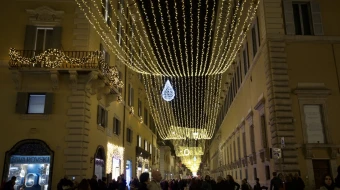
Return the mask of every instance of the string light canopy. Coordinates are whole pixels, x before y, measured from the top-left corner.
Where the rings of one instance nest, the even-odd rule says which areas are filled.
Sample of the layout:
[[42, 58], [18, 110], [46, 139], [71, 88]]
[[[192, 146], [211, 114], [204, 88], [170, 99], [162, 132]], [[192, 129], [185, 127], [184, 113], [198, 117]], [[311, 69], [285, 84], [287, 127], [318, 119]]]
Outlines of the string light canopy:
[[119, 60], [133, 70], [139, 73], [171, 77], [189, 77], [213, 75], [224, 73], [229, 67], [233, 61], [243, 42], [245, 36], [255, 15], [260, 0], [198, 0], [197, 2], [192, 0], [185, 1], [179, 0], [138, 0], [128, 3], [121, 0], [117, 1], [109, 0], [75, 0], [95, 30], [100, 36], [107, 47], [116, 55]]
[[[165, 77], [149, 75], [143, 75], [144, 84], [151, 112], [160, 137], [165, 140], [178, 139], [208, 139], [212, 138], [216, 124], [216, 120], [219, 108], [219, 96], [221, 89], [221, 75], [215, 75], [200, 77]], [[159, 94], [161, 94], [163, 86], [166, 80], [172, 81], [174, 91], [176, 91], [176, 98], [169, 102], [163, 100]]]

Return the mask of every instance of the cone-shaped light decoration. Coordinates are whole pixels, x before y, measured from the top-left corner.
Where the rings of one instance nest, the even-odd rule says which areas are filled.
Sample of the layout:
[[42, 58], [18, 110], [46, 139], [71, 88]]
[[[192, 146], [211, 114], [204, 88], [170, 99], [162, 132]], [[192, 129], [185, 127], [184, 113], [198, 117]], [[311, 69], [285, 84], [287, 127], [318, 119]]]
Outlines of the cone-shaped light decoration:
[[171, 85], [169, 80], [167, 80], [165, 84], [164, 88], [162, 92], [162, 96], [164, 100], [169, 102], [169, 101], [173, 100], [175, 96], [175, 92], [172, 86]]

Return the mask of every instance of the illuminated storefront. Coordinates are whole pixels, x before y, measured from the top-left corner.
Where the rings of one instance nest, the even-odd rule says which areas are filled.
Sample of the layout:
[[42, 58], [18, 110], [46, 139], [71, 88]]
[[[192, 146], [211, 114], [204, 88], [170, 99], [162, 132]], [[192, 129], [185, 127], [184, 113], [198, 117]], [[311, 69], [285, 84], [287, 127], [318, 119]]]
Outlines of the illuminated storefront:
[[98, 146], [98, 147], [95, 154], [94, 159], [94, 173], [97, 177], [97, 179], [102, 179], [102, 177], [106, 177], [105, 168], [106, 163], [105, 162], [105, 151], [103, 147], [102, 146]]
[[12, 149], [6, 152], [3, 180], [8, 181], [10, 180], [12, 176], [15, 176], [17, 180], [16, 180], [14, 188], [15, 190], [19, 190], [20, 188], [25, 186], [25, 190], [36, 189], [47, 190], [51, 189], [50, 185], [52, 174], [53, 158], [54, 154], [47, 144], [40, 140], [30, 139], [18, 142]]
[[136, 160], [136, 174], [138, 178], [144, 172], [151, 172], [151, 167], [150, 169], [149, 161], [151, 154], [143, 149], [137, 146], [136, 149], [136, 157], [137, 155]]
[[111, 179], [113, 179], [117, 180], [118, 176], [124, 173], [124, 148], [122, 147], [117, 146], [111, 143], [107, 143], [107, 160], [106, 173], [110, 175], [111, 173]]

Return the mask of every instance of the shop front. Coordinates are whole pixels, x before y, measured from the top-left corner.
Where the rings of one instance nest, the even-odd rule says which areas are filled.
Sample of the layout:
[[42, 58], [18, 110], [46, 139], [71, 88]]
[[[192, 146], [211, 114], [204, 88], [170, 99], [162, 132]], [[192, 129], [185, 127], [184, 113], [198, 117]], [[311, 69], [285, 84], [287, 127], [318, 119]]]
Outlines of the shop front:
[[94, 156], [94, 175], [98, 176], [97, 177], [97, 179], [102, 179], [102, 177], [106, 177], [105, 168], [106, 163], [105, 162], [105, 152], [104, 147], [100, 146], [98, 146]]
[[151, 172], [151, 167], [150, 169], [149, 161], [151, 154], [140, 147], [137, 146], [136, 149], [137, 158], [136, 163], [137, 163], [136, 166], [137, 167], [136, 170], [137, 177], [139, 178], [140, 175], [145, 172]]
[[107, 143], [107, 160], [106, 173], [113, 179], [117, 180], [118, 176], [119, 176], [124, 173], [124, 148], [122, 147], [120, 147], [111, 143]]
[[19, 142], [13, 146], [10, 150], [6, 152], [4, 168], [3, 173], [3, 177], [2, 181], [9, 181], [14, 175], [16, 178], [14, 189], [18, 190], [23, 187], [27, 190], [39, 189], [40, 190], [47, 190], [51, 189], [52, 173], [53, 159], [54, 153], [45, 142], [40, 140], [34, 139], [28, 139]]

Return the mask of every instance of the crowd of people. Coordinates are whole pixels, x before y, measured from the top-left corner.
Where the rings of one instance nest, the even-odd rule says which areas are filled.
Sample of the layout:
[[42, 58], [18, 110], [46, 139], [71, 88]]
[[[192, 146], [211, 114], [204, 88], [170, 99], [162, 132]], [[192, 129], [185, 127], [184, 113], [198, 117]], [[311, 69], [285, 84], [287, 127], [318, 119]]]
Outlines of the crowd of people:
[[[152, 171], [151, 175], [147, 172], [141, 174], [139, 178], [135, 178], [129, 183], [130, 190], [260, 190], [264, 189], [275, 190], [304, 190], [305, 186], [304, 181], [300, 178], [298, 174], [278, 174], [273, 171], [273, 178], [271, 179], [269, 187], [261, 186], [258, 177], [254, 186], [252, 186], [248, 183], [247, 179], [243, 179], [241, 185], [237, 183], [231, 175], [227, 175], [226, 179], [221, 177], [222, 176], [217, 177], [217, 180], [211, 179], [209, 175], [205, 176], [204, 180], [196, 177], [189, 179], [179, 179], [163, 180], [160, 171]], [[108, 183], [106, 176], [99, 180], [95, 174], [91, 179], [83, 179], [80, 183], [74, 182], [66, 177], [60, 180], [57, 186], [57, 190], [127, 190], [129, 189], [123, 174]], [[321, 185], [320, 190], [340, 190], [340, 165], [337, 170], [338, 174], [336, 178], [333, 178], [330, 174], [326, 174], [321, 180]], [[0, 190], [14, 190], [16, 178], [15, 176], [1, 186]], [[25, 190], [24, 186], [21, 190]]]

